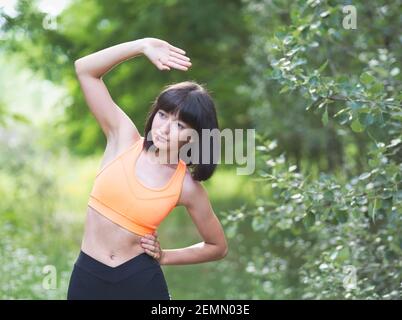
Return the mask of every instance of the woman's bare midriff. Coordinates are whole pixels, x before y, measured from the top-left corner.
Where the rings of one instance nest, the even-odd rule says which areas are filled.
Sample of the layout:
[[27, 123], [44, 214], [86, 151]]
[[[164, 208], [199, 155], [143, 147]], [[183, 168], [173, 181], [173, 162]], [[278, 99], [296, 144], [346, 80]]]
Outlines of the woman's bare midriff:
[[140, 243], [141, 236], [131, 232], [124, 228], [116, 224], [99, 213], [92, 207], [88, 206], [84, 233], [81, 248], [83, 252], [102, 263], [112, 267], [116, 267], [140, 254], [145, 252]]

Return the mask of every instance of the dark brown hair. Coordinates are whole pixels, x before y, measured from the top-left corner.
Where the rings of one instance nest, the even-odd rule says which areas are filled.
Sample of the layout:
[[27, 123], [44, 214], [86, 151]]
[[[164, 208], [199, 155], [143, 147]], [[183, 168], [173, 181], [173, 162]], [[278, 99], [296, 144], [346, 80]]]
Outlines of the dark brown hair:
[[[161, 93], [155, 99], [148, 114], [145, 126], [144, 139], [144, 147], [147, 151], [153, 144], [153, 140], [149, 141], [147, 138], [152, 128], [152, 123], [155, 116], [159, 110], [163, 110], [171, 114], [177, 115], [178, 119], [184, 122], [197, 132], [198, 136], [202, 138], [202, 129], [219, 129], [215, 105], [208, 91], [204, 86], [193, 81], [185, 81], [165, 86]], [[199, 139], [198, 154], [199, 156], [198, 163], [186, 163], [194, 180], [202, 181], [209, 179], [212, 175], [216, 168], [216, 164], [213, 160], [220, 148], [217, 143], [213, 143], [212, 136], [209, 142], [210, 158], [206, 164], [202, 163], [202, 139]], [[191, 157], [191, 150], [190, 148], [188, 156]]]

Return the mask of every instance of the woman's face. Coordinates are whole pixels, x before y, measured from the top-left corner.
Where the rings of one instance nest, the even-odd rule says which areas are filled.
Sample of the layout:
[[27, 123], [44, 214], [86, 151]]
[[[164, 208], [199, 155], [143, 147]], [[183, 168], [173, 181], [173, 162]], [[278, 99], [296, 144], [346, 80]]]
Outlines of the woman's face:
[[177, 144], [178, 150], [185, 144], [188, 142], [189, 138], [188, 134], [191, 130], [191, 127], [183, 121], [179, 120], [177, 116], [170, 114], [165, 111], [160, 109], [155, 115], [152, 125], [152, 130], [151, 128], [153, 142], [156, 148], [163, 150], [167, 150], [174, 151]]

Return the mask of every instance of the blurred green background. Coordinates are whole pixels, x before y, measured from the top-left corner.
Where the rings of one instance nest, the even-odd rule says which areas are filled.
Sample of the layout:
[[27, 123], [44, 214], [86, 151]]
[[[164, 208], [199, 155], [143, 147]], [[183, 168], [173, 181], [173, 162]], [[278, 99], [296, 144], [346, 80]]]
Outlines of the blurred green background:
[[[12, 1], [2, 0], [0, 4], [0, 234], [0, 299], [65, 299], [69, 277], [80, 248], [89, 193], [105, 147], [104, 135], [86, 105], [74, 71], [74, 61], [82, 56], [119, 43], [146, 37], [157, 37], [183, 49], [193, 62], [189, 72], [160, 72], [143, 56], [124, 62], [105, 75], [104, 79], [113, 98], [131, 118], [142, 134], [148, 109], [164, 85], [191, 79], [205, 85], [215, 100], [221, 128], [254, 128], [256, 132], [256, 171], [250, 176], [237, 175], [236, 165], [221, 164], [212, 178], [204, 183], [215, 212], [223, 224], [229, 243], [229, 254], [222, 260], [192, 265], [162, 266], [173, 299], [400, 299], [402, 291], [402, 146], [402, 85], [401, 81], [402, 37], [401, 1], [273, 1], [238, 0], [228, 1], [162, 0]], [[158, 229], [162, 248], [178, 248], [202, 241], [185, 209], [177, 207]], [[45, 289], [48, 264], [57, 269], [57, 287]]]

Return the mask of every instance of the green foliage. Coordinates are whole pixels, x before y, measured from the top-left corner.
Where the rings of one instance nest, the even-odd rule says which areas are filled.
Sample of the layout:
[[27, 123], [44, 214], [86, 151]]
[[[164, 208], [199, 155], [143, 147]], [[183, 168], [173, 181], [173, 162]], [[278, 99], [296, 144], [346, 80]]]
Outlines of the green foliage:
[[[73, 260], [76, 253], [70, 249], [74, 244], [75, 239], [71, 237], [73, 229], [66, 220], [60, 221], [55, 213], [56, 203], [59, 196], [51, 155], [48, 151], [36, 147], [33, 136], [28, 138], [29, 130], [24, 137], [20, 132], [18, 139], [16, 132], [14, 142], [0, 142], [0, 195], [2, 200], [0, 204], [0, 269], [0, 299], [65, 299], [68, 281]], [[45, 285], [48, 265], [56, 269], [56, 288], [48, 289]], [[25, 142], [20, 141], [23, 136]]]
[[106, 74], [103, 78], [113, 99], [130, 117], [141, 132], [143, 131], [146, 115], [151, 103], [165, 85], [180, 81], [193, 80], [206, 85], [216, 102], [221, 127], [244, 127], [251, 123], [245, 111], [250, 104], [245, 97], [234, 94], [236, 87], [244, 82], [246, 71], [243, 65], [243, 56], [248, 44], [248, 33], [242, 22], [241, 1], [220, 2], [208, 1], [201, 5], [196, 1], [165, 1], [157, 0], [113, 1], [97, 0], [83, 1], [73, 0], [70, 4], [57, 18], [57, 28], [52, 29], [45, 27], [46, 14], [37, 10], [37, 0], [20, 0], [18, 6], [19, 15], [13, 18], [5, 15], [5, 23], [2, 27], [5, 33], [1, 46], [2, 50], [21, 57], [29, 67], [45, 78], [66, 88], [70, 97], [66, 111], [66, 118], [60, 121], [60, 126], [64, 126], [71, 150], [79, 154], [92, 154], [95, 146], [102, 152], [104, 148], [104, 136], [86, 104], [74, 71], [74, 61], [83, 56], [113, 45], [146, 37], [154, 37], [163, 39], [177, 46], [185, 49], [193, 64], [192, 68], [187, 72], [174, 71], [170, 72], [160, 72], [143, 56], [122, 63]]
[[[263, 2], [252, 0], [223, 2], [207, 1], [201, 6], [195, 1], [75, 1], [58, 19], [58, 30], [45, 29], [43, 25], [44, 14], [37, 11], [33, 1], [22, 0], [19, 6], [21, 14], [15, 18], [7, 17], [2, 29], [8, 32], [1, 49], [23, 57], [32, 69], [43, 73], [45, 78], [65, 86], [72, 98], [64, 119], [59, 124], [65, 128], [59, 131], [69, 137], [72, 151], [91, 154], [95, 145], [103, 146], [103, 137], [85, 104], [72, 68], [75, 59], [110, 45], [146, 36], [160, 37], [187, 49], [193, 62], [192, 74], [159, 73], [143, 59], [123, 64], [104, 78], [112, 94], [141, 130], [141, 118], [164, 84], [191, 78], [207, 84], [217, 98], [222, 127], [253, 125], [258, 133], [255, 186], [234, 187], [239, 180], [217, 174], [219, 183], [211, 186], [214, 209], [220, 215], [229, 241], [229, 254], [224, 260], [208, 265], [166, 267], [174, 298], [284, 299], [401, 299], [402, 279], [402, 189], [401, 80], [400, 1], [376, 1], [355, 3], [358, 15], [357, 31], [342, 28], [344, 2], [291, 0]], [[77, 226], [58, 221], [61, 215], [55, 214], [55, 201], [61, 197], [53, 179], [56, 175], [41, 157], [46, 151], [35, 152], [25, 144], [19, 149], [11, 150], [0, 145], [0, 195], [0, 236], [7, 241], [0, 242], [0, 259], [2, 266], [1, 298], [64, 298], [66, 285], [82, 232]], [[167, 247], [177, 247], [178, 241], [194, 237], [196, 230], [189, 228], [182, 217], [176, 215], [173, 223], [160, 238]], [[41, 285], [43, 265], [55, 263], [61, 274], [58, 292], [44, 291]], [[23, 115], [13, 115], [0, 103], [0, 121], [4, 125], [6, 118], [24, 121]], [[57, 151], [59, 142], [53, 135], [50, 145]], [[203, 275], [194, 280], [194, 273]], [[194, 286], [202, 289], [193, 293]], [[253, 198], [247, 190], [254, 190]]]
[[[227, 230], [239, 230], [247, 224], [261, 240], [244, 270], [253, 275], [258, 298], [349, 299], [400, 299], [402, 286], [402, 194], [401, 93], [402, 85], [400, 75], [401, 43], [388, 32], [402, 28], [398, 12], [399, 1], [392, 4], [381, 1], [356, 4], [358, 15], [358, 32], [342, 28], [342, 3], [311, 1], [286, 1], [264, 4], [254, 1], [246, 1], [249, 26], [254, 35], [247, 58], [247, 66], [254, 71], [250, 85], [243, 88], [254, 100], [256, 106], [252, 112], [260, 132], [255, 181], [260, 191], [255, 205], [228, 213], [224, 221]], [[328, 149], [315, 148], [314, 152], [338, 163], [321, 169], [320, 159], [287, 144], [287, 139], [296, 140], [295, 144], [303, 144], [331, 132], [326, 142]], [[284, 139], [284, 132], [297, 131], [297, 136], [289, 134]], [[317, 120], [322, 123], [320, 130], [315, 130]], [[386, 38], [388, 42], [383, 44], [381, 38]], [[297, 149], [297, 157], [291, 157]]]

